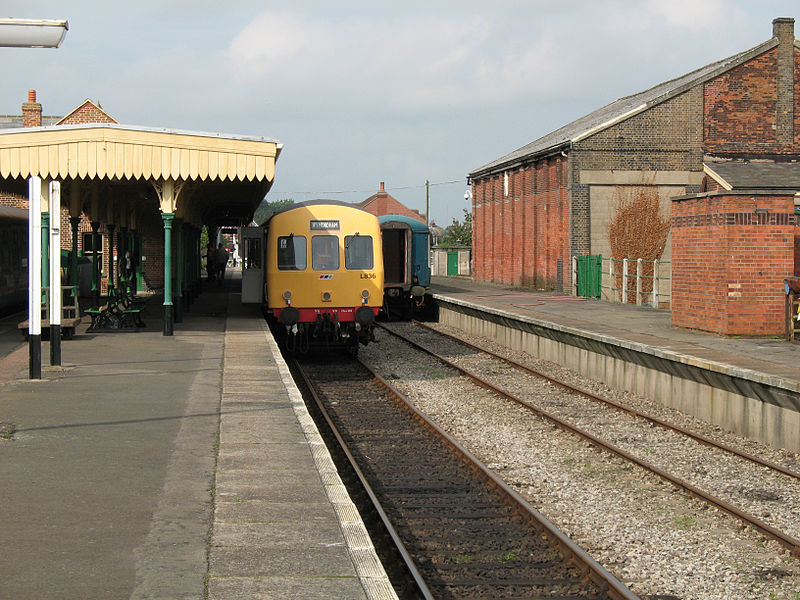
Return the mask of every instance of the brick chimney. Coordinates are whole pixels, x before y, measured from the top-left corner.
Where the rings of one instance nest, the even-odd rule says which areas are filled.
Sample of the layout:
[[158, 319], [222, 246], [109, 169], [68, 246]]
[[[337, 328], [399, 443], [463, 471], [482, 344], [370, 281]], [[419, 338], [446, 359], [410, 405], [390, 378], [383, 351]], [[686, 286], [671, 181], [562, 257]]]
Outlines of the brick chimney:
[[794, 32], [794, 19], [785, 17], [773, 19], [773, 37], [778, 39], [776, 128], [777, 140], [779, 144], [788, 150], [793, 147], [794, 139], [794, 43], [795, 39]]
[[380, 195], [386, 195], [386, 193], [385, 189], [384, 182], [380, 182], [380, 189], [378, 193]]
[[36, 90], [28, 90], [28, 101], [22, 104], [23, 127], [38, 127], [42, 125], [42, 105], [36, 101]]

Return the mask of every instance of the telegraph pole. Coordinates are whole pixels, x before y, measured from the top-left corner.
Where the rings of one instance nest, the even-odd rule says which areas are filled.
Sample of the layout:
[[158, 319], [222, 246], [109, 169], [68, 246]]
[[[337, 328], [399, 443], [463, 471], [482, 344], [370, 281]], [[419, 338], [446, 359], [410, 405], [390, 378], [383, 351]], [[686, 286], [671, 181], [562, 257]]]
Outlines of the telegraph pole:
[[428, 227], [430, 223], [429, 210], [429, 180], [426, 180], [425, 184], [426, 188], [426, 225], [428, 225]]

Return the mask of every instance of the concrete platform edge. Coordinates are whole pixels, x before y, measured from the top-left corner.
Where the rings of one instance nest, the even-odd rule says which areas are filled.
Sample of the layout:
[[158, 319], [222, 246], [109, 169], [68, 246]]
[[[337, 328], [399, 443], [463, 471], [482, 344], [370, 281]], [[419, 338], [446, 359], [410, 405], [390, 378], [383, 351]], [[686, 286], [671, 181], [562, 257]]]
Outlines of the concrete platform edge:
[[373, 600], [397, 600], [397, 596], [379, 559], [361, 518], [340, 478], [331, 456], [311, 416], [274, 339], [268, 329], [266, 323], [262, 321], [261, 325], [267, 340], [273, 359], [277, 365], [280, 377], [288, 393], [291, 404], [312, 451], [312, 456], [323, 481], [327, 482], [325, 489], [328, 497], [335, 510], [351, 558], [368, 599]]

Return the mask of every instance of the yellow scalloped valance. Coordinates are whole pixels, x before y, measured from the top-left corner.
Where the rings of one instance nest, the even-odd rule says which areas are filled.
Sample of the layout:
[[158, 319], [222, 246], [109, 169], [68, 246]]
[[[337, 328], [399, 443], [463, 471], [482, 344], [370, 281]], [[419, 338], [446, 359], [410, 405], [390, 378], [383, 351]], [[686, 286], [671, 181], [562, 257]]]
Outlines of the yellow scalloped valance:
[[0, 131], [0, 177], [9, 178], [37, 176], [47, 179], [87, 178], [94, 179], [168, 179], [188, 181], [272, 181], [275, 173], [275, 162], [283, 146], [274, 139], [207, 133], [141, 128], [112, 124], [74, 125]]

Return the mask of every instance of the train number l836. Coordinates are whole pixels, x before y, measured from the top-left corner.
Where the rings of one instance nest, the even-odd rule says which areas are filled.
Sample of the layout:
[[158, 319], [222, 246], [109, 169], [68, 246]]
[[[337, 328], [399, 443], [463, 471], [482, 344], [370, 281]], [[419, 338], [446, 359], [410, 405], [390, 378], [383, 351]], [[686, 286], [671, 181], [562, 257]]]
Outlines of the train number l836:
[[376, 274], [374, 273], [361, 273], [360, 276], [361, 279], [376, 279]]

